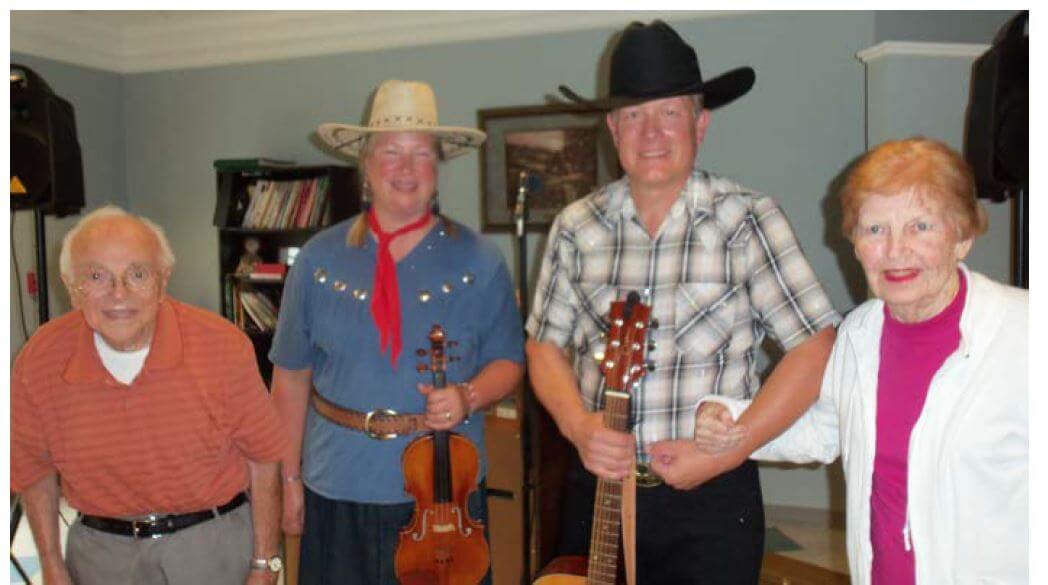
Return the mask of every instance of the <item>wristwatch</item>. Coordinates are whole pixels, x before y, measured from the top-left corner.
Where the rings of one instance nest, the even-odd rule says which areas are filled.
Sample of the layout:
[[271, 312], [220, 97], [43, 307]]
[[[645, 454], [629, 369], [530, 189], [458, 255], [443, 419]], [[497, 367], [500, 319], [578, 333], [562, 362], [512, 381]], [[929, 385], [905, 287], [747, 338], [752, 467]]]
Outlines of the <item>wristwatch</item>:
[[266, 570], [275, 573], [281, 572], [283, 568], [283, 561], [279, 555], [275, 555], [267, 559], [265, 558], [254, 558], [251, 562], [251, 570]]

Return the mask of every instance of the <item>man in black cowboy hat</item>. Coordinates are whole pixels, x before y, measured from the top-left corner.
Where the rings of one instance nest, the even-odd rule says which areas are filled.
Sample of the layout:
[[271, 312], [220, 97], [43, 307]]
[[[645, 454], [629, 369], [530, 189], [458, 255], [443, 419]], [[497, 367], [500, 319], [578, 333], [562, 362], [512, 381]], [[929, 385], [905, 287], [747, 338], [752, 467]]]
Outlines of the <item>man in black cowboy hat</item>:
[[[694, 166], [713, 111], [744, 95], [754, 85], [754, 71], [746, 66], [703, 81], [695, 51], [668, 24], [629, 24], [612, 54], [609, 97], [591, 102], [560, 86], [568, 98], [608, 110], [607, 122], [626, 176], [573, 203], [558, 215], [551, 232], [527, 326], [529, 370], [537, 395], [579, 454], [568, 474], [569, 489], [560, 553], [587, 554], [596, 478], [626, 480], [624, 501], [630, 501], [636, 480], [636, 576], [642, 583], [757, 583], [763, 549], [763, 511], [757, 469], [745, 454], [782, 430], [815, 400], [839, 317], [806, 260], [780, 207], [770, 198]], [[615, 432], [604, 425], [601, 375], [594, 354], [603, 354], [605, 325], [598, 316], [608, 313], [609, 303], [635, 290], [661, 325], [650, 332], [655, 347], [646, 354], [655, 367], [631, 391], [633, 433]], [[750, 396], [760, 388], [755, 356], [765, 335], [772, 335], [788, 352], [764, 386], [785, 385], [790, 391], [773, 393], [775, 420], [740, 420], [748, 430], [717, 455], [704, 455], [692, 439], [698, 400], [709, 395]], [[576, 355], [574, 370], [568, 356], [569, 349]]]

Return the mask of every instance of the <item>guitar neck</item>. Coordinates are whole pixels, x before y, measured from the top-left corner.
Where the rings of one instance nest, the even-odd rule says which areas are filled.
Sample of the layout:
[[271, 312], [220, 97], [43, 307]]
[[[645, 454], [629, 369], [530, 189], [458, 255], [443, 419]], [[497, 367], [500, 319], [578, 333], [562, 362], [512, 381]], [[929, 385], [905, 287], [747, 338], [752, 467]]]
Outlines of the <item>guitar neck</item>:
[[[622, 481], [598, 479], [595, 500], [587, 575], [587, 583], [597, 585], [615, 585], [618, 568], [618, 552], [621, 527], [621, 503]], [[630, 398], [628, 394], [614, 391], [610, 391], [605, 393], [606, 403], [603, 413], [604, 423], [609, 429], [627, 432], [630, 410]]]

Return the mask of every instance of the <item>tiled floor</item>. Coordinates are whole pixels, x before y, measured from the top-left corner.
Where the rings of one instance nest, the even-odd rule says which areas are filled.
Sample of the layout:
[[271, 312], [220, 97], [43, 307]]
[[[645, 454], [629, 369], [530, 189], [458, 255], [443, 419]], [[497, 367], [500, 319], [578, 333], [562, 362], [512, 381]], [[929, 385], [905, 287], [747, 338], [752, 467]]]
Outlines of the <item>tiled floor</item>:
[[[23, 515], [11, 547], [11, 552], [29, 577], [32, 584], [39, 585], [42, 581], [39, 561], [28, 522]], [[76, 511], [68, 507], [63, 500], [60, 504], [60, 518], [59, 525], [62, 545], [64, 549], [69, 524], [76, 519]], [[15, 568], [13, 563], [9, 563], [10, 581], [12, 585], [26, 583]]]

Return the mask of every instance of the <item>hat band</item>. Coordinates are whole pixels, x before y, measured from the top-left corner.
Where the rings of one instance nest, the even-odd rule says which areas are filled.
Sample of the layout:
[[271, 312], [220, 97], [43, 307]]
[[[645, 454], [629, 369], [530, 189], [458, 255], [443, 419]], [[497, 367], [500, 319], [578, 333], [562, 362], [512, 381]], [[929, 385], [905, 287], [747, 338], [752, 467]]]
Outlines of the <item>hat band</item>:
[[435, 121], [433, 120], [411, 115], [395, 115], [391, 114], [383, 117], [378, 120], [372, 119], [369, 123], [368, 127], [373, 128], [398, 127], [415, 127], [419, 126], [432, 127], [436, 126]]

